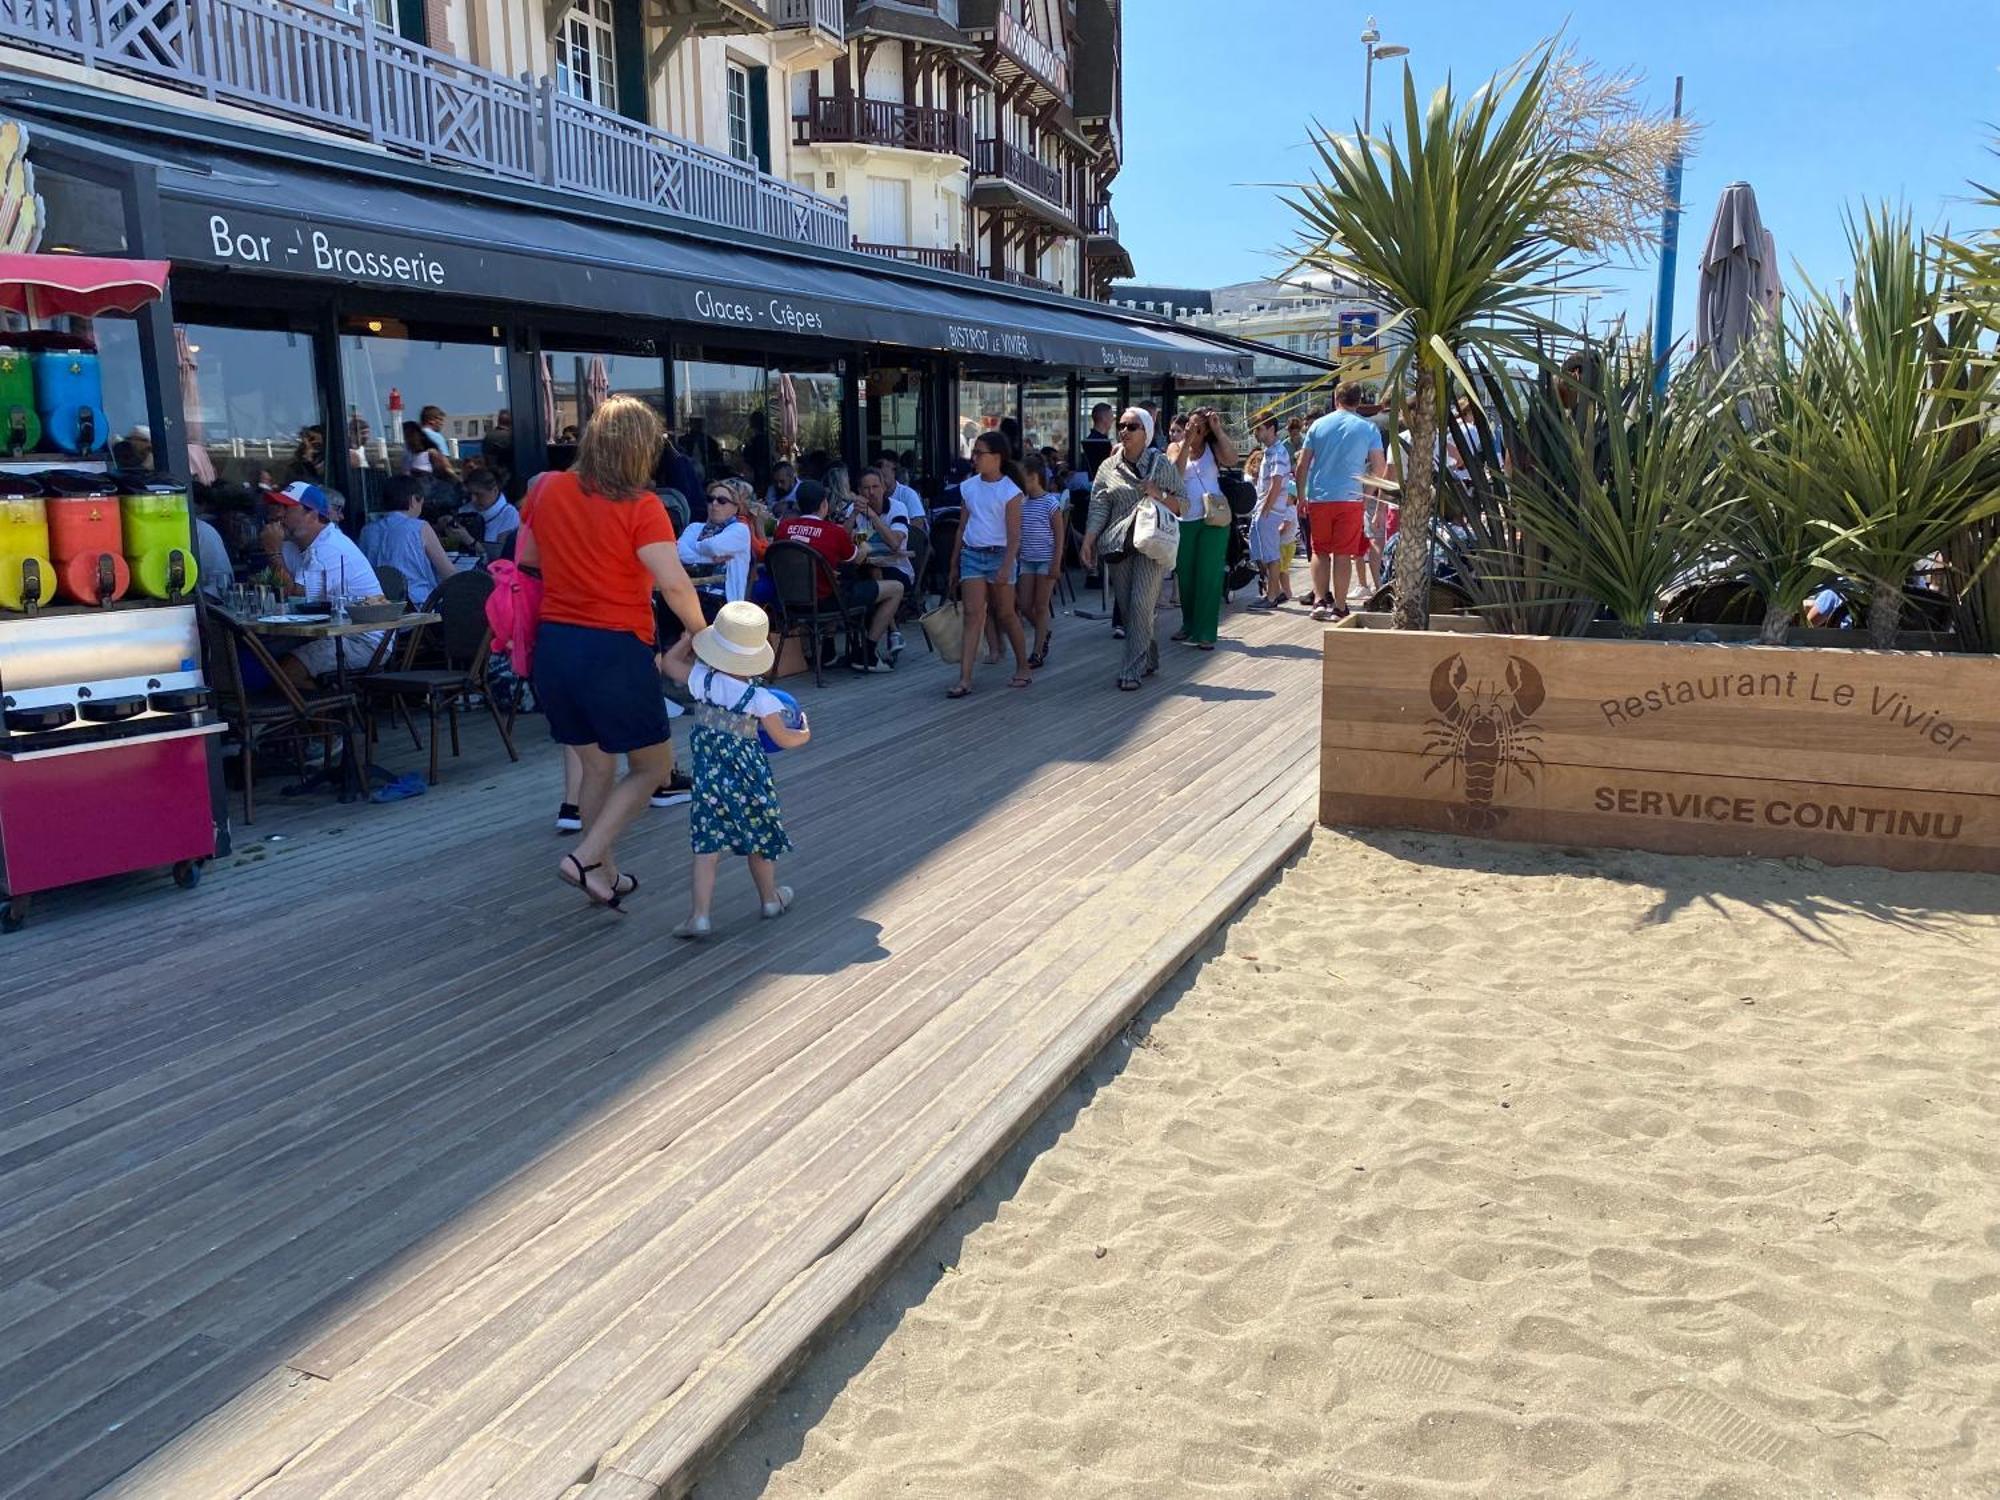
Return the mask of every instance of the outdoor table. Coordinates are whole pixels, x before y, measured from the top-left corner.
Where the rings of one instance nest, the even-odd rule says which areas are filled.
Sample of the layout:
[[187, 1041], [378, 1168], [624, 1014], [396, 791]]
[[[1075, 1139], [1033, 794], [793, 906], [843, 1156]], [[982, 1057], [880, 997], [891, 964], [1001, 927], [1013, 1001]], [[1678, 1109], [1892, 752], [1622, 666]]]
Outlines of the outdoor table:
[[[376, 634], [383, 637], [368, 665], [381, 661], [393, 646], [395, 636], [404, 631], [442, 622], [442, 614], [412, 610], [391, 621], [369, 623], [260, 615], [246, 623], [259, 634], [303, 640], [334, 639], [336, 689], [345, 696], [349, 686], [344, 642], [353, 637]], [[366, 770], [357, 746], [359, 708], [356, 702], [345, 714], [339, 799], [343, 804], [367, 795]], [[317, 777], [308, 777], [292, 790], [303, 791], [317, 784]]]

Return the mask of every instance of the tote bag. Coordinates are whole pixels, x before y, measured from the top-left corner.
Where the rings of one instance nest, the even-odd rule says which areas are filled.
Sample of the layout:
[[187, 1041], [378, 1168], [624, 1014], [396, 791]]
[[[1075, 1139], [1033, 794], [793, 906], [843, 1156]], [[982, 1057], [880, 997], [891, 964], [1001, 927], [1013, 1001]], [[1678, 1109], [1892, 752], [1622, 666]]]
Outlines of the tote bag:
[[948, 598], [944, 603], [921, 617], [920, 625], [932, 650], [946, 663], [958, 663], [963, 643], [963, 616], [960, 601]]
[[[1162, 566], [1173, 566], [1178, 555], [1180, 521], [1163, 503], [1146, 498], [1141, 500], [1133, 513], [1131, 543], [1133, 550]], [[1154, 466], [1145, 477], [1150, 482], [1159, 465], [1169, 462], [1162, 456], [1154, 454]]]

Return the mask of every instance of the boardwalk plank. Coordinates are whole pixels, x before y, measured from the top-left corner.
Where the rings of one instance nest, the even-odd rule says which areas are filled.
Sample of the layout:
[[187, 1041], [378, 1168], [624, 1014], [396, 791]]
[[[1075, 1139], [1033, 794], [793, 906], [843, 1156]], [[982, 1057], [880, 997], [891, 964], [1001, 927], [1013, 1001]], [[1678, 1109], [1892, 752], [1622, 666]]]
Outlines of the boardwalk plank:
[[[944, 703], [947, 670], [919, 658], [894, 676], [807, 690], [821, 742], [779, 766], [801, 906], [774, 928], [755, 923], [739, 869], [724, 881], [725, 942], [692, 950], [663, 939], [682, 896], [686, 814], [649, 815], [626, 854], [648, 885], [629, 922], [583, 911], [554, 886], [547, 750], [511, 768], [477, 737], [434, 795], [390, 809], [278, 804], [261, 827], [287, 836], [219, 867], [189, 900], [134, 878], [52, 896], [11, 949], [0, 1094], [0, 1380], [27, 1390], [0, 1415], [0, 1492], [49, 1500], [109, 1483], [112, 1497], [490, 1495], [543, 1500], [592, 1475], [591, 1500], [623, 1500], [683, 1481], [821, 1326], [873, 1280], [1105, 1031], [1310, 803], [1318, 660], [1298, 618], [1231, 620], [1248, 644], [1203, 658], [1178, 652], [1144, 695], [1111, 693], [1112, 642], [1075, 626], [1033, 690]], [[420, 884], [385, 882], [416, 846], [436, 846]], [[863, 805], [864, 786], [887, 774], [897, 790], [892, 820]], [[328, 940], [300, 943], [300, 889]], [[138, 975], [119, 953], [157, 953]], [[472, 919], [479, 943], [450, 941]]]

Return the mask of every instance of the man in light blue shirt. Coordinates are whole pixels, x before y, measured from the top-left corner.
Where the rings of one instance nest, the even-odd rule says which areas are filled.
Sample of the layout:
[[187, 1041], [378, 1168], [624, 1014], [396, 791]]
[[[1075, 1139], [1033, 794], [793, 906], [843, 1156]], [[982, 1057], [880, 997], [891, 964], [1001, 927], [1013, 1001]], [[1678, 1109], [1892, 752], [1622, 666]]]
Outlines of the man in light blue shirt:
[[1327, 621], [1348, 615], [1347, 601], [1354, 561], [1369, 556], [1362, 477], [1386, 474], [1386, 458], [1381, 431], [1359, 413], [1362, 386], [1352, 381], [1338, 385], [1335, 408], [1308, 427], [1297, 463], [1300, 496], [1311, 532], [1314, 620]]

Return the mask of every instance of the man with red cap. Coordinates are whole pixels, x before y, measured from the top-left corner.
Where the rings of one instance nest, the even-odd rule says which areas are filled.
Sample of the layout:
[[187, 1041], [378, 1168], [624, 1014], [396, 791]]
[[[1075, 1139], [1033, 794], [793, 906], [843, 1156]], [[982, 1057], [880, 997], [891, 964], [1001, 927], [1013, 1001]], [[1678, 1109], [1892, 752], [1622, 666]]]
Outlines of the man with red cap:
[[[274, 515], [261, 534], [263, 550], [281, 591], [289, 597], [329, 603], [337, 595], [353, 600], [382, 597], [382, 588], [373, 568], [356, 544], [331, 522], [335, 502], [320, 485], [302, 481], [263, 493]], [[372, 658], [380, 638], [377, 632], [348, 637], [343, 645], [332, 639], [311, 639], [282, 660], [285, 671], [304, 685], [335, 675], [337, 650], [344, 650], [349, 662], [366, 663]]]

